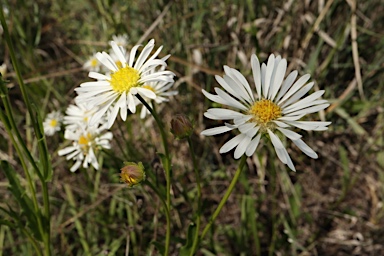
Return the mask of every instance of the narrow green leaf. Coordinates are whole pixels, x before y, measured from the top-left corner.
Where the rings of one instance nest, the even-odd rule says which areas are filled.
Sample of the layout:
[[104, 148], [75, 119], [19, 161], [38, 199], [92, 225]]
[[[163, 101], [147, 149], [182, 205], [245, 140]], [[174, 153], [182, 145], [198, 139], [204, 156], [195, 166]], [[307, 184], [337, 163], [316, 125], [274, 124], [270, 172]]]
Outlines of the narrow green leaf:
[[190, 256], [192, 252], [191, 251], [195, 235], [196, 231], [197, 232], [195, 223], [190, 223], [189, 227], [188, 228], [187, 234], [186, 243], [185, 245], [181, 247], [179, 256]]
[[[27, 224], [32, 232], [35, 238], [42, 241], [42, 236], [39, 231], [37, 218], [41, 218], [41, 214], [40, 210], [35, 211], [32, 200], [26, 193], [25, 189], [21, 185], [14, 169], [10, 165], [7, 161], [1, 161], [0, 165], [6, 176], [9, 182], [9, 189], [15, 198], [22, 210], [22, 216], [27, 219]], [[15, 211], [13, 214], [18, 215]]]

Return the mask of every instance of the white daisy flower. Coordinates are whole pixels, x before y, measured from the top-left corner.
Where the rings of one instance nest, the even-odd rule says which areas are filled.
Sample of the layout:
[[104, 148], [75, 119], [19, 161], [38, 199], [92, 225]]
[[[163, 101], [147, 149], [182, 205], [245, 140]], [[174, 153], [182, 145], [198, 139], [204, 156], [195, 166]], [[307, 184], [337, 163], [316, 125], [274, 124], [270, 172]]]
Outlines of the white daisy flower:
[[[156, 96], [154, 99], [146, 98], [148, 97], [143, 97], [143, 98], [152, 108], [152, 102], [154, 102], [158, 104], [160, 104], [164, 102], [168, 102], [170, 96], [178, 95], [178, 91], [168, 91], [174, 84], [174, 82], [158, 81], [153, 81], [143, 85], [143, 88], [146, 88], [154, 92]], [[144, 106], [142, 106], [141, 112], [140, 116], [142, 119], [146, 117], [147, 114], [150, 114], [149, 110]], [[169, 58], [169, 55], [168, 55], [161, 59], [165, 61]], [[166, 66], [161, 66], [160, 70], [164, 70]], [[141, 103], [137, 98], [137, 104]], [[157, 72], [154, 70], [149, 73]]]
[[119, 46], [124, 48], [128, 46], [129, 38], [127, 34], [124, 34], [120, 35], [113, 35], [112, 37], [112, 41], [113, 41]]
[[214, 88], [217, 95], [211, 94], [202, 89], [203, 94], [209, 99], [217, 103], [223, 104], [235, 109], [213, 108], [209, 109], [204, 113], [205, 117], [215, 120], [232, 120], [232, 124], [226, 123], [222, 126], [204, 130], [201, 134], [208, 136], [219, 134], [235, 129], [239, 130], [239, 134], [224, 144], [220, 149], [220, 153], [225, 153], [235, 148], [234, 157], [238, 160], [244, 153], [250, 157], [256, 150], [262, 135], [270, 139], [275, 149], [278, 158], [291, 169], [296, 170], [279, 136], [288, 137], [302, 151], [311, 158], [318, 158], [317, 154], [301, 139], [301, 135], [291, 130], [296, 127], [305, 130], [324, 131], [331, 122], [309, 121], [299, 121], [303, 116], [320, 111], [329, 106], [329, 102], [318, 98], [323, 95], [324, 90], [318, 91], [306, 97], [302, 98], [313, 86], [313, 82], [307, 83], [310, 77], [308, 73], [294, 82], [299, 72], [293, 71], [284, 79], [287, 66], [287, 61], [280, 56], [276, 57], [271, 53], [266, 66], [263, 62], [261, 66], [256, 55], [252, 55], [251, 62], [256, 92], [255, 95], [244, 76], [239, 71], [224, 65], [225, 76], [216, 76], [216, 81], [225, 89]]
[[[73, 104], [69, 105], [65, 113], [67, 114], [64, 117], [63, 123], [66, 125], [66, 129], [69, 130], [76, 131], [74, 130], [85, 128], [89, 126], [89, 122], [92, 116], [95, 112], [97, 109], [94, 108], [88, 105], [82, 103], [78, 103], [74, 102], [77, 104]], [[99, 119], [100, 123], [106, 123], [107, 119], [106, 121], [105, 115], [104, 118]], [[96, 123], [95, 126], [99, 126], [99, 123]]]
[[47, 115], [43, 123], [43, 126], [45, 135], [50, 136], [51, 136], [56, 132], [61, 130], [61, 123], [63, 119], [63, 115], [59, 112], [61, 111], [53, 111]]
[[100, 61], [96, 58], [96, 54], [92, 54], [94, 55], [90, 56], [88, 60], [84, 63], [83, 68], [84, 70], [98, 72], [100, 71], [102, 66]]
[[95, 54], [98, 60], [110, 70], [112, 74], [103, 74], [95, 72], [90, 72], [88, 76], [97, 80], [97, 81], [81, 83], [80, 87], [75, 89], [79, 95], [77, 97], [78, 102], [82, 103], [86, 103], [98, 108], [90, 121], [90, 125], [97, 123], [104, 114], [110, 109], [111, 113], [108, 117], [108, 129], [112, 126], [120, 109], [120, 116], [125, 122], [128, 108], [132, 113], [136, 113], [136, 107], [134, 95], [139, 94], [144, 97], [155, 99], [156, 95], [153, 91], [142, 86], [154, 81], [173, 82], [173, 78], [174, 74], [170, 71], [159, 70], [158, 66], [166, 66], [165, 60], [156, 59], [162, 48], [161, 46], [151, 57], [149, 57], [154, 47], [154, 41], [152, 38], [144, 48], [135, 62], [135, 58], [137, 50], [140, 45], [134, 46], [130, 52], [129, 57], [125, 58], [124, 53], [118, 45], [112, 41], [111, 45], [114, 52], [118, 57], [123, 66], [120, 67], [116, 64], [108, 53], [104, 52]]
[[73, 140], [73, 145], [58, 151], [58, 154], [61, 156], [66, 155], [66, 160], [74, 159], [75, 163], [70, 169], [71, 173], [72, 172], [76, 171], [82, 164], [83, 168], [88, 168], [90, 163], [97, 171], [99, 167], [96, 155], [99, 150], [103, 148], [110, 149], [110, 141], [113, 137], [112, 133], [108, 132], [101, 134], [105, 128], [88, 127], [84, 129], [78, 129], [74, 131], [66, 129], [64, 137], [69, 140]]

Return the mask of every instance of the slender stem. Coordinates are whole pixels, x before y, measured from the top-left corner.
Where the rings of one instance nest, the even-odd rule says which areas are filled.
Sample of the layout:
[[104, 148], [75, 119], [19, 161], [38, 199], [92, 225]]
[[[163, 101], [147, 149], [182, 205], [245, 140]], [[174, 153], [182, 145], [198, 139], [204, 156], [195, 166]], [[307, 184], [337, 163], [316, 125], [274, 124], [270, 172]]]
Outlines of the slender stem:
[[197, 199], [197, 214], [196, 227], [196, 231], [194, 239], [190, 253], [192, 253], [189, 255], [193, 256], [197, 248], [197, 247], [199, 240], [199, 235], [201, 220], [201, 191], [200, 176], [199, 171], [197, 167], [197, 164], [192, 141], [190, 137], [188, 137], [189, 150], [192, 157], [193, 167], [195, 172], [197, 187], [198, 198]]
[[[161, 136], [164, 149], [164, 153], [165, 157], [163, 160], [164, 160], [163, 165], [165, 171], [166, 181], [166, 205], [165, 209], [166, 211], [166, 215], [170, 214], [171, 203], [170, 196], [170, 187], [171, 183], [170, 178], [171, 169], [170, 162], [170, 157], [168, 147], [167, 136], [164, 130], [164, 126], [154, 108], [153, 108], [138, 94], [136, 94], [136, 96], [141, 102], [150, 112], [154, 118], [159, 128]], [[164, 255], [168, 256], [170, 241], [170, 218], [167, 218], [166, 241]]]
[[[167, 203], [164, 200], [161, 193], [160, 192], [149, 180], [145, 180], [145, 183], [157, 194], [160, 199], [162, 203], [164, 208], [165, 208], [166, 222], [167, 227], [166, 225], [167, 233], [169, 229], [170, 231], [170, 213], [168, 209]], [[167, 246], [165, 248], [164, 255], [168, 255], [169, 253], [169, 246]], [[166, 239], [166, 246], [167, 244], [169, 245], [170, 239], [168, 242]]]
[[228, 199], [234, 188], [245, 164], [246, 162], [246, 157], [244, 154], [241, 159], [237, 170], [228, 188], [220, 202], [217, 208], [211, 217], [208, 223], [203, 230], [202, 234], [201, 235], [200, 240], [202, 240], [211, 227], [213, 223], [219, 214]]

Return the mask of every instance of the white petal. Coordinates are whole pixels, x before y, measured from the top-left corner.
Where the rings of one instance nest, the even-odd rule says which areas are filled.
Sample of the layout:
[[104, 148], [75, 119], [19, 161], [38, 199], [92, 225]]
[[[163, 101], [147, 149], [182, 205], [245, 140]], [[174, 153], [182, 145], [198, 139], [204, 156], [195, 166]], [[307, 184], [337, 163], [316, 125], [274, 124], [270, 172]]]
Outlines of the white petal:
[[290, 98], [286, 99], [287, 100], [281, 103], [280, 106], [282, 108], [284, 108], [295, 102], [301, 98], [303, 96], [313, 87], [314, 83], [315, 82], [310, 82], [312, 83], [309, 83], [303, 87], [298, 91], [291, 96]]
[[137, 59], [137, 60], [134, 66], [134, 69], [139, 70], [148, 57], [154, 47], [154, 41], [151, 40], [144, 48], [141, 53]]
[[234, 158], [237, 159], [241, 157], [245, 152], [247, 148], [251, 141], [251, 137], [244, 135], [243, 138], [238, 145], [235, 150], [234, 154]]
[[315, 151], [312, 150], [305, 142], [300, 139], [298, 140], [293, 141], [296, 146], [300, 148], [300, 150], [310, 157], [316, 159], [318, 158], [318, 156]]
[[235, 147], [243, 140], [244, 134], [239, 134], [227, 142], [221, 147], [219, 151], [221, 154], [224, 153], [225, 153], [231, 150]]
[[290, 130], [278, 127], [275, 128], [277, 129], [281, 132], [287, 137], [292, 140], [297, 140], [301, 138], [302, 136], [299, 134]]
[[202, 93], [210, 100], [217, 103], [225, 105], [226, 103], [226, 101], [222, 99], [222, 98], [216, 95], [214, 95], [210, 93], [209, 93], [203, 89], [202, 88]]
[[253, 155], [260, 141], [261, 135], [262, 134], [259, 134], [251, 141], [246, 150], [246, 155], [249, 156]]
[[273, 145], [276, 148], [280, 148], [278, 149], [284, 148], [284, 146], [279, 138], [269, 129], [267, 129], [269, 135], [271, 139], [271, 141]]
[[295, 111], [286, 115], [287, 116], [291, 116], [304, 114], [304, 115], [317, 112], [326, 108], [331, 104], [328, 103], [326, 104], [324, 104], [318, 105], [304, 109], [296, 111]]
[[279, 158], [283, 163], [288, 165], [288, 166], [292, 171], [296, 172], [296, 170], [290, 157], [286, 149], [285, 148], [277, 149], [275, 147], [275, 150]]
[[125, 121], [127, 117], [127, 99], [126, 92], [122, 92], [124, 93], [122, 94], [119, 100], [116, 104], [119, 106], [120, 110], [120, 116], [123, 121]]
[[133, 97], [131, 93], [129, 91], [127, 94], [127, 99], [128, 109], [133, 113], [137, 112], [136, 111], [136, 105]]
[[260, 64], [258, 59], [256, 55], [254, 54], [252, 54], [251, 59], [251, 64], [253, 75], [254, 80], [257, 94], [258, 95], [258, 99], [260, 99], [262, 95], [261, 94], [261, 79]]
[[119, 109], [119, 105], [116, 103], [113, 107], [111, 112], [110, 112], [108, 116], [108, 120], [107, 127], [108, 129], [112, 127], [113, 124], [116, 119]]
[[277, 119], [277, 120], [282, 121], [294, 121], [299, 119], [303, 117], [305, 115], [303, 114], [304, 115], [292, 116], [284, 116]]
[[[210, 119], [219, 120], [228, 120], [238, 118], [244, 116], [243, 114], [233, 110], [220, 108], [210, 108], [212, 109], [208, 109], [206, 113], [210, 114], [211, 117], [212, 115], [216, 118], [212, 118]], [[207, 116], [205, 113], [204, 115], [207, 117]]]
[[121, 63], [123, 66], [124, 68], [126, 64], [126, 59], [124, 55], [118, 45], [113, 41], [110, 42], [112, 43], [110, 43], [114, 52], [116, 55], [118, 59]]
[[306, 104], [307, 103], [315, 101], [318, 98], [323, 95], [325, 91], [324, 90], [320, 90], [306, 97], [291, 105], [284, 108], [283, 113], [286, 113], [292, 109], [296, 109], [296, 108]]
[[58, 155], [61, 156], [68, 154], [74, 151], [75, 149], [76, 151], [76, 148], [72, 146], [68, 147], [67, 147], [58, 151]]
[[265, 82], [266, 83], [262, 84], [264, 98], [267, 98], [270, 87], [272, 76], [272, 74], [274, 70], [274, 66], [275, 58], [274, 54], [271, 54], [268, 59], [265, 76]]
[[88, 76], [91, 78], [97, 79], [100, 80], [108, 80], [111, 78], [107, 76], [106, 75], [95, 72], [89, 72]]
[[274, 101], [275, 102], [279, 102], [279, 101], [283, 95], [284, 96], [285, 94], [292, 85], [298, 74], [298, 71], [294, 70], [295, 71], [292, 71], [284, 81], [278, 94]]
[[215, 91], [219, 97], [220, 97], [226, 102], [225, 104], [229, 106], [231, 106], [245, 111], [248, 109], [245, 106], [238, 101], [237, 101], [232, 97], [228, 94], [219, 88], [217, 88], [216, 86]]
[[242, 98], [246, 100], [248, 102], [252, 102], [254, 101], [253, 94], [250, 90], [250, 87], [247, 81], [244, 77], [238, 70], [224, 66], [224, 69], [226, 74], [224, 78], [230, 86], [236, 86], [232, 89], [240, 94]]
[[216, 79], [221, 86], [227, 91], [235, 97], [240, 100], [245, 102], [250, 102], [250, 100], [249, 96], [243, 87], [227, 75], [223, 75], [225, 76], [222, 79], [220, 76], [216, 76]]
[[226, 126], [222, 126], [218, 127], [212, 128], [204, 130], [199, 134], [206, 136], [211, 136], [224, 133], [233, 129], [234, 128], [230, 128]]
[[279, 122], [281, 121], [274, 120], [273, 122], [278, 126], [284, 128], [291, 127], [289, 125], [283, 122]]
[[129, 57], [129, 64], [128, 62], [129, 67], [133, 67], [133, 63], [135, 59], [135, 57], [137, 50], [141, 45], [136, 45], [131, 49]]
[[287, 61], [284, 59], [282, 59], [279, 63], [276, 69], [276, 73], [274, 78], [273, 81], [273, 85], [271, 86], [269, 96], [270, 96], [269, 99], [273, 101], [277, 93], [281, 87], [282, 86], [282, 82], [284, 78], [287, 66]]
[[284, 96], [278, 103], [278, 105], [281, 105], [279, 104], [287, 99], [296, 92], [309, 80], [310, 76], [311, 75], [307, 74], [303, 76], [296, 81]]
[[151, 90], [144, 88], [138, 87], [136, 88], [138, 92], [141, 96], [151, 99], [155, 99], [156, 97], [156, 93]]
[[76, 161], [75, 163], [70, 169], [71, 172], [75, 172], [80, 166], [81, 165], [81, 161]]

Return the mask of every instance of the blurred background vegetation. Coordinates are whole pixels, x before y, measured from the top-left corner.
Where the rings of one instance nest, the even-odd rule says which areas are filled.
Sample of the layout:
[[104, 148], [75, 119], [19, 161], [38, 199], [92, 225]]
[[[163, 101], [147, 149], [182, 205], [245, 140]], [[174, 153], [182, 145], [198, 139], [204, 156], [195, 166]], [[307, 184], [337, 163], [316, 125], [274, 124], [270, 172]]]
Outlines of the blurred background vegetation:
[[[212, 103], [203, 97], [200, 89], [210, 90], [217, 85], [213, 75], [223, 73], [222, 65], [227, 65], [241, 71], [251, 81], [250, 56], [255, 52], [263, 63], [271, 52], [288, 59], [289, 70], [297, 69], [301, 75], [309, 72], [318, 89], [324, 89], [331, 106], [324, 112], [308, 119], [333, 121], [328, 131], [308, 133], [303, 131], [304, 140], [319, 154], [319, 160], [310, 159], [289, 143], [288, 150], [297, 169], [296, 173], [290, 172], [277, 158], [271, 145], [264, 142], [255, 155], [247, 160], [247, 167], [228, 202], [198, 251], [197, 255], [254, 255], [258, 245], [262, 255], [384, 255], [384, 94], [384, 6], [381, 0], [358, 1], [354, 0], [253, 1], [249, 0], [221, 1], [79, 0], [2, 0], [2, 5], [9, 10], [7, 21], [31, 100], [39, 106], [43, 117], [52, 110], [64, 111], [76, 95], [73, 89], [89, 79], [82, 66], [91, 53], [108, 49], [108, 41], [116, 34], [129, 34], [130, 46], [155, 38], [157, 46], [164, 45], [162, 56], [172, 53], [168, 66], [177, 76], [175, 86], [180, 94], [159, 108], [169, 131], [169, 121], [175, 114], [184, 113], [195, 120], [194, 143], [202, 178], [203, 198], [203, 225], [215, 208], [232, 178], [237, 165], [231, 153], [220, 155], [217, 149], [234, 134], [204, 138], [199, 132], [218, 123], [204, 118], [203, 113]], [[111, 128], [114, 134], [113, 147], [103, 155], [103, 168], [98, 172], [90, 170], [69, 171], [71, 164], [56, 154], [65, 144], [62, 133], [46, 139], [51, 153], [54, 173], [50, 188], [53, 254], [60, 255], [123, 255], [129, 245], [130, 255], [158, 255], [156, 245], [164, 243], [165, 220], [159, 199], [146, 186], [130, 189], [119, 183], [119, 170], [125, 161], [140, 161], [163, 182], [163, 175], [157, 152], [162, 145], [151, 117], [141, 121], [138, 115], [131, 115], [125, 123], [120, 120]], [[186, 232], [196, 213], [191, 209], [197, 193], [194, 173], [186, 142], [172, 139], [170, 143], [173, 157], [172, 190], [172, 255], [177, 255], [181, 245], [185, 243]], [[4, 39], [0, 37], [0, 63], [7, 63], [10, 95], [19, 126], [31, 151], [36, 153], [36, 143], [15, 76]], [[26, 255], [31, 249], [21, 232], [0, 226], [0, 255]], [[21, 168], [9, 138], [0, 123], [0, 159], [8, 161], [22, 175]], [[13, 205], [4, 173], [0, 171], [0, 206]]]

